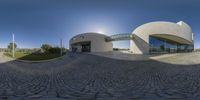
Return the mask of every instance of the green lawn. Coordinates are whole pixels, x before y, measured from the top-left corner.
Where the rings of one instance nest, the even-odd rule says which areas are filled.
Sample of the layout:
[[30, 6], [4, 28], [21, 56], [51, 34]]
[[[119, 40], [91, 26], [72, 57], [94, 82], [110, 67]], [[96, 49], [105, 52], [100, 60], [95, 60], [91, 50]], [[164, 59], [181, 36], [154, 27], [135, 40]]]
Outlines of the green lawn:
[[[28, 60], [33, 61], [46, 60], [55, 58], [60, 57], [60, 54], [34, 54], [19, 52], [15, 52], [15, 57], [14, 58], [21, 60]], [[12, 54], [13, 53], [8, 52], [3, 54], [7, 56], [9, 57], [12, 57], [13, 59]]]

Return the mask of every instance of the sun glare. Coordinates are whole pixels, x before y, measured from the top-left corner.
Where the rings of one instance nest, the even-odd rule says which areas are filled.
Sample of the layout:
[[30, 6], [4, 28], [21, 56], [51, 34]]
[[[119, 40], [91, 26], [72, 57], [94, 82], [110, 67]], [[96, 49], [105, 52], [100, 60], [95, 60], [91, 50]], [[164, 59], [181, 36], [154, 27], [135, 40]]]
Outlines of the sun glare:
[[101, 34], [105, 34], [105, 32], [101, 30], [96, 31]]

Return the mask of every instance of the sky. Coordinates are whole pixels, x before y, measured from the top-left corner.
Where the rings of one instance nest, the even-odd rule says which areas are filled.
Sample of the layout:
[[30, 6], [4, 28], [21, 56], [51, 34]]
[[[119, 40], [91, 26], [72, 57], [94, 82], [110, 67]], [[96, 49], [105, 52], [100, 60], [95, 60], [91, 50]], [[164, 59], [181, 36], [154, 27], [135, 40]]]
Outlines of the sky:
[[[139, 26], [145, 23], [155, 21], [169, 21], [174, 22], [183, 21], [190, 25], [192, 29], [195, 34], [195, 48], [200, 48], [200, 8], [200, 0], [0, 0], [0, 48], [7, 48], [8, 43], [12, 41], [12, 34], [15, 33], [15, 40], [19, 48], [37, 48], [41, 46], [41, 44], [46, 43], [50, 44], [54, 46], [59, 46], [60, 40], [62, 38], [64, 43], [64, 47], [69, 47], [69, 39], [75, 35], [86, 32], [102, 32], [103, 34], [110, 35], [121, 33], [132, 33], [133, 30]], [[119, 42], [114, 42], [114, 47], [129, 47], [129, 41], [121, 41]]]

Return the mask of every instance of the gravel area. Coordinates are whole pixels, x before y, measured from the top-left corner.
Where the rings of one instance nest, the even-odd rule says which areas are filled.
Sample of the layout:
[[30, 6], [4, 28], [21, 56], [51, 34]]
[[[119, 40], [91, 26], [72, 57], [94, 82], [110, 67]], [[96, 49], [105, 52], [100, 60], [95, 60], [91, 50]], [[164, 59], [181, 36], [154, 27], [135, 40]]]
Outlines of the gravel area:
[[10, 60], [6, 62], [4, 57], [0, 57], [0, 99], [11, 100], [167, 100], [171, 99], [182, 100], [200, 100], [200, 64], [181, 65], [173, 64], [168, 63], [155, 60], [134, 61], [120, 60], [103, 57], [87, 54], [72, 54], [70, 53], [61, 59], [59, 59], [54, 61], [41, 63], [27, 63], [15, 61], [10, 61]]

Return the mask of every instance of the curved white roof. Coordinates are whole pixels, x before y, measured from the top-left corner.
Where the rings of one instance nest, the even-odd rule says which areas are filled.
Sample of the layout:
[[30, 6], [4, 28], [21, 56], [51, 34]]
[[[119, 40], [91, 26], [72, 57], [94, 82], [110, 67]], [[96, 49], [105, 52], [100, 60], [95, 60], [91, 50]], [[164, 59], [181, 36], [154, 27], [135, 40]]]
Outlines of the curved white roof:
[[157, 22], [152, 22], [144, 24], [136, 28], [133, 32], [134, 35], [136, 35], [141, 38], [147, 42], [148, 42], [148, 39], [149, 35], [154, 35], [160, 37], [165, 38], [176, 41], [181, 43], [192, 44], [193, 42], [193, 33], [189, 25], [182, 21], [181, 21], [177, 23], [162, 21], [155, 21]]
[[82, 33], [75, 36], [70, 39], [70, 43], [73, 43], [85, 41], [89, 41], [97, 39], [101, 39], [105, 40], [105, 39], [107, 36], [103, 34], [94, 32], [89, 32], [87, 33]]

